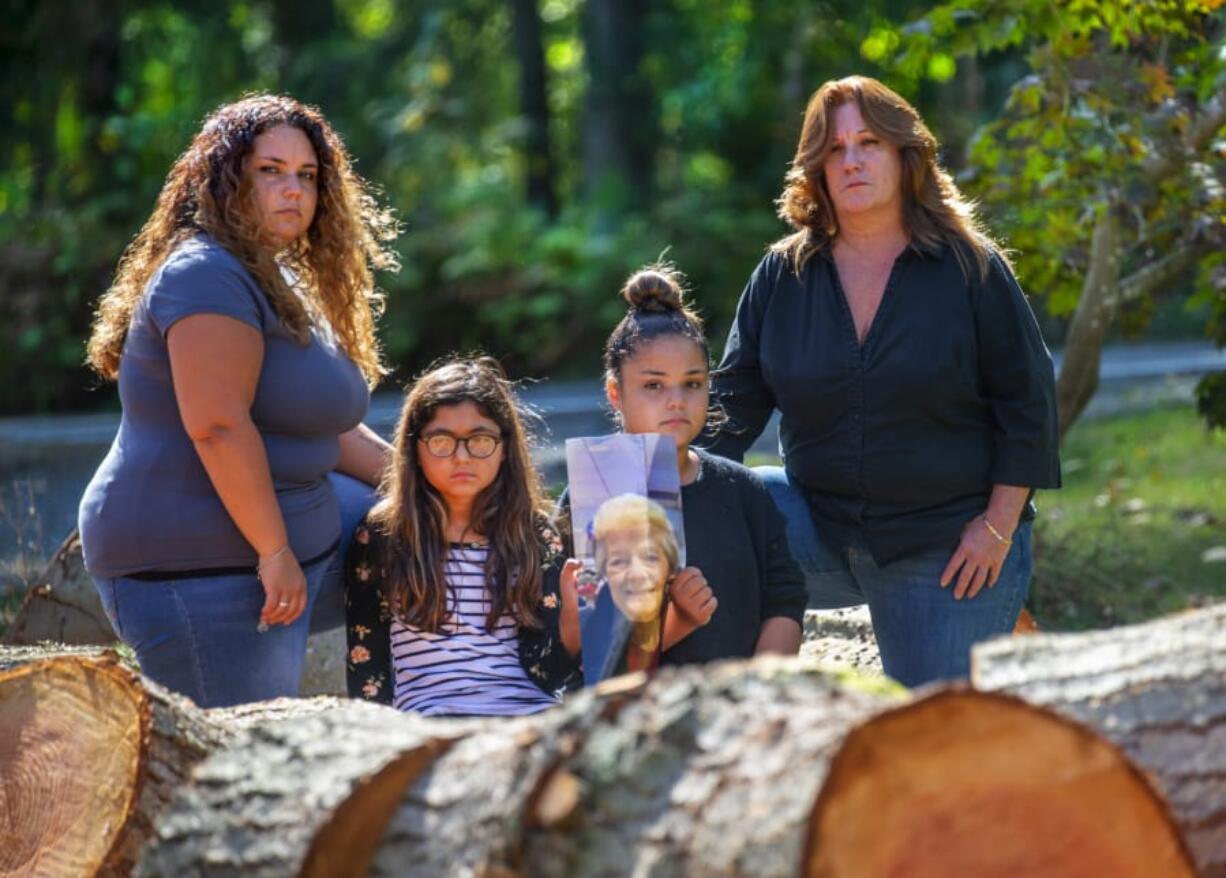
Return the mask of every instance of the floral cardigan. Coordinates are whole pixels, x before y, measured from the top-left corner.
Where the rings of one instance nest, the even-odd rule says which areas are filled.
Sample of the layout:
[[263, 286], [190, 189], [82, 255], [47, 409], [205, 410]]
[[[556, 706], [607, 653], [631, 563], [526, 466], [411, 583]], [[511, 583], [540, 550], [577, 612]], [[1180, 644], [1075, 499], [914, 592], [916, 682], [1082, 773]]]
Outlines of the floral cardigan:
[[[393, 701], [394, 688], [390, 637], [392, 617], [388, 596], [391, 588], [385, 563], [388, 538], [364, 520], [358, 527], [346, 559], [346, 579], [347, 687], [349, 696], [391, 705]], [[580, 661], [567, 653], [560, 640], [559, 627], [561, 601], [559, 587], [560, 572], [565, 559], [562, 540], [551, 525], [541, 521], [538, 527], [543, 556], [541, 601], [537, 613], [539, 626], [520, 625], [518, 632], [518, 650], [521, 663], [530, 679], [544, 691], [552, 695], [582, 685]]]

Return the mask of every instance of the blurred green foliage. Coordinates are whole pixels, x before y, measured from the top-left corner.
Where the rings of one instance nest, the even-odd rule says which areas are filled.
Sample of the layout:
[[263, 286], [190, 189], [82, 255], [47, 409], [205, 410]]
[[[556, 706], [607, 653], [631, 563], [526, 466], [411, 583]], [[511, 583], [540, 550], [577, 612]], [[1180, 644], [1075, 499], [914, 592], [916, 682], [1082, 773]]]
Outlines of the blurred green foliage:
[[[602, 109], [589, 101], [594, 76], [587, 42], [608, 26], [609, 1], [545, 0], [531, 5], [538, 15], [556, 214], [528, 200], [526, 175], [544, 159], [526, 147], [527, 125], [518, 88], [522, 59], [513, 41], [513, 4], [504, 0], [453, 0], [399, 4], [386, 0], [342, 0], [307, 5], [280, 0], [12, 2], [0, 38], [0, 413], [112, 404], [113, 391], [98, 387], [81, 365], [92, 304], [106, 286], [123, 247], [147, 217], [169, 167], [210, 109], [249, 90], [279, 90], [320, 106], [346, 139], [362, 173], [376, 182], [404, 220], [401, 273], [379, 278], [390, 299], [380, 333], [401, 379], [441, 353], [478, 346], [503, 358], [515, 374], [594, 375], [603, 340], [623, 309], [616, 292], [628, 272], [665, 252], [687, 272], [718, 349], [741, 287], [767, 244], [785, 230], [772, 214], [808, 95], [824, 79], [854, 72], [881, 73], [863, 36], [921, 13], [922, 4], [910, 0], [626, 3], [614, 25], [636, 35], [635, 77], [650, 100], [618, 116], [619, 131], [648, 135], [649, 172], [593, 185], [588, 125]], [[959, 105], [964, 85], [913, 81], [905, 87], [955, 144], [946, 159], [957, 165], [963, 139], [1001, 98], [1008, 75], [986, 90], [979, 72], [974, 101]]]
[[[1034, 0], [929, 7], [915, 0], [732, 0], [728, 2], [616, 0], [418, 0], [339, 0], [307, 4], [278, 0], [42, 0], [10, 0], [0, 46], [0, 414], [112, 404], [113, 391], [99, 388], [80, 365], [93, 302], [105, 288], [123, 247], [147, 217], [169, 166], [209, 110], [250, 90], [279, 90], [319, 106], [345, 138], [363, 174], [375, 181], [404, 220], [401, 273], [379, 278], [390, 299], [380, 332], [400, 380], [446, 351], [480, 347], [503, 358], [513, 374], [593, 376], [601, 345], [623, 308], [616, 292], [628, 272], [665, 252], [687, 273], [718, 350], [743, 283], [769, 242], [784, 232], [773, 211], [809, 94], [823, 79], [858, 72], [881, 76], [915, 102], [945, 144], [942, 159], [954, 171], [966, 170], [966, 146], [981, 125], [1025, 125], [1039, 137], [1051, 119], [1012, 119], [1026, 104], [1027, 46], [1016, 31], [1031, 20], [997, 13], [1011, 6], [1050, 7]], [[975, 137], [970, 186], [987, 201], [996, 229], [1027, 255], [1026, 272], [1055, 291], [1084, 224], [1076, 196], [1039, 215], [1027, 207], [1046, 174], [1113, 175], [1121, 134], [1101, 135], [1094, 106], [1086, 104], [1088, 133], [1073, 157], [1046, 148], [1008, 153], [1008, 128]], [[516, 36], [526, 9], [536, 20], [535, 48], [543, 62], [544, 117], [527, 110], [519, 85], [528, 57]], [[952, 36], [966, 23], [964, 6], [994, 7], [978, 31]], [[530, 145], [534, 124], [547, 126], [548, 153]], [[528, 196], [532, 176], [546, 184], [553, 201]], [[1016, 173], [1031, 187], [996, 191]], [[1169, 66], [1178, 89], [1187, 86], [1175, 58]]]

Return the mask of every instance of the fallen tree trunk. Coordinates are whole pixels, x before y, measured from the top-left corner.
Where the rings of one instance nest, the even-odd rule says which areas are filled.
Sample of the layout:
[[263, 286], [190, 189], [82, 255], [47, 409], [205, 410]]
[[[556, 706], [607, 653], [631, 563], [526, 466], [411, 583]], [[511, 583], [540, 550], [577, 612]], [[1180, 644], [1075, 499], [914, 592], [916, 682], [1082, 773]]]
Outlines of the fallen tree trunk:
[[1226, 604], [1142, 624], [1082, 634], [1040, 635], [1029, 638], [1005, 638], [981, 645], [973, 651], [973, 683], [980, 689], [1006, 691], [1080, 721], [1114, 742], [1155, 779], [1165, 795], [1202, 874], [1208, 878], [1226, 877]]

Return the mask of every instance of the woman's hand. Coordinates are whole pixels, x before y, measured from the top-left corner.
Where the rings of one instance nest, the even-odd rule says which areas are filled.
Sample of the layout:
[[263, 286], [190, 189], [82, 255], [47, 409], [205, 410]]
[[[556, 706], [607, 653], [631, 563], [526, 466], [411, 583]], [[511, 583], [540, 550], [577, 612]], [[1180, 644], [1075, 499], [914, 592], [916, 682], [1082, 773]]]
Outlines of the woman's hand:
[[718, 606], [718, 602], [701, 571], [694, 567], [688, 567], [678, 571], [669, 588], [669, 597], [678, 615], [694, 629], [708, 624]]
[[260, 617], [260, 625], [291, 624], [306, 610], [307, 592], [305, 576], [291, 550], [287, 547], [260, 559], [258, 567], [258, 576], [266, 596]]
[[990, 588], [996, 583], [1010, 548], [1010, 537], [994, 524], [990, 527], [983, 515], [979, 515], [969, 521], [963, 528], [960, 543], [941, 576], [940, 583], [944, 589], [957, 577], [954, 593], [955, 599], [974, 598], [985, 584]]
[[573, 657], [579, 655], [581, 648], [580, 625], [578, 607], [577, 576], [582, 567], [582, 561], [571, 558], [566, 561], [560, 574], [559, 587], [561, 603], [559, 614], [559, 635], [564, 648]]

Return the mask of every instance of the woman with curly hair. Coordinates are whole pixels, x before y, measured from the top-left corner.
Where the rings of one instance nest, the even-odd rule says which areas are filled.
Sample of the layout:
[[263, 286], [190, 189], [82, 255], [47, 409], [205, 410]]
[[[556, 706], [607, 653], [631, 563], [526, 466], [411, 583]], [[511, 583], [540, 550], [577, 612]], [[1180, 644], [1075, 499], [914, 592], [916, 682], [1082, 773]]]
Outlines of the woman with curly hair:
[[333, 625], [343, 620], [339, 543], [367, 511], [388, 459], [389, 446], [362, 424], [372, 386], [383, 372], [373, 328], [383, 300], [373, 284], [372, 269], [397, 267], [388, 246], [397, 228], [352, 169], [343, 143], [318, 110], [286, 97], [256, 94], [215, 110], [171, 169], [152, 215], [124, 253], [111, 288], [102, 298], [88, 346], [89, 362], [104, 379], [117, 380], [123, 413], [117, 437], [82, 498], [79, 521], [85, 560], [116, 633], [135, 649], [144, 674], [208, 707], [296, 694], [312, 610], [322, 591], [329, 591]]
[[1001, 249], [993, 242], [936, 158], [938, 144], [912, 105], [877, 80], [855, 76], [822, 84], [808, 103], [798, 147], [779, 205], [779, 215], [794, 231], [773, 246], [745, 287], [713, 387], [729, 418], [712, 450], [739, 460], [778, 408], [784, 467], [760, 470], [788, 523], [789, 546], [805, 573], [812, 607], [868, 603], [886, 672], [906, 685], [967, 676], [972, 643], [1011, 629], [1028, 589], [1033, 489], [1060, 486], [1053, 366], [1032, 313]]

